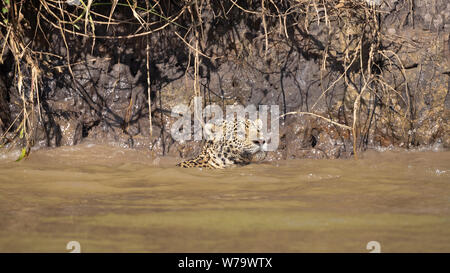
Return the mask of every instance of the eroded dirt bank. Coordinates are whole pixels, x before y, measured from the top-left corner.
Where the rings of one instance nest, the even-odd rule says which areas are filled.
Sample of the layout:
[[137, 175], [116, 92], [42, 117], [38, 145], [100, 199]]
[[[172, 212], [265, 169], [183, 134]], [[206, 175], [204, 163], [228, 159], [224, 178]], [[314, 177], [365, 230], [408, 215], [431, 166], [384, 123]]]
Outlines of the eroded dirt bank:
[[[281, 113], [296, 111], [311, 112], [348, 126], [355, 124], [355, 132], [310, 116], [288, 116], [281, 120], [280, 147], [266, 159], [309, 158], [337, 158], [351, 156], [354, 144], [360, 151], [370, 147], [411, 147], [435, 145], [446, 148], [450, 147], [450, 108], [449, 25], [450, 5], [445, 0], [422, 1], [407, 1], [389, 0], [371, 9], [364, 1], [313, 1], [308, 4], [292, 1], [280, 3], [271, 1], [168, 1], [154, 8], [154, 13], [146, 12], [146, 1], [139, 1], [136, 10], [144, 22], [137, 21], [130, 6], [118, 5], [113, 11], [110, 5], [93, 5], [90, 11], [91, 21], [84, 16], [74, 22], [83, 12], [82, 7], [65, 5], [62, 13], [54, 3], [34, 0], [20, 6], [10, 6], [7, 15], [11, 25], [17, 15], [16, 25], [3, 26], [1, 40], [5, 45], [0, 66], [0, 134], [11, 128], [1, 143], [7, 148], [13, 145], [49, 147], [74, 145], [87, 141], [114, 143], [121, 146], [149, 148], [151, 155], [185, 157], [197, 153], [200, 142], [176, 143], [170, 135], [170, 127], [174, 120], [170, 115], [171, 107], [180, 103], [191, 105], [194, 94], [202, 95], [204, 105], [215, 103], [223, 106], [237, 102], [243, 105], [279, 105]], [[24, 106], [31, 115], [22, 123]], [[149, 100], [151, 105], [152, 133], [150, 137]], [[25, 122], [25, 137], [18, 138]], [[353, 143], [354, 132], [358, 141]], [[358, 118], [354, 124], [355, 110]]]

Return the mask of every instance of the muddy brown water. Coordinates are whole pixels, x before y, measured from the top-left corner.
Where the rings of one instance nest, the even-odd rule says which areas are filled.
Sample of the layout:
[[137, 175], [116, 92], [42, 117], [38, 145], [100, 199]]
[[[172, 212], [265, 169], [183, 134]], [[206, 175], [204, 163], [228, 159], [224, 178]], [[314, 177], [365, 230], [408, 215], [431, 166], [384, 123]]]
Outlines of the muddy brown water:
[[360, 160], [292, 160], [255, 164], [239, 168], [205, 171], [172, 167], [177, 161], [171, 158], [152, 159], [146, 151], [91, 144], [83, 144], [78, 146], [35, 150], [28, 159], [21, 162], [13, 162], [15, 154], [0, 154], [0, 252], [68, 252], [65, 247], [69, 241], [79, 241], [82, 252], [368, 252], [366, 246], [369, 241], [379, 241], [382, 252], [450, 252], [450, 151], [381, 152], [367, 151]]

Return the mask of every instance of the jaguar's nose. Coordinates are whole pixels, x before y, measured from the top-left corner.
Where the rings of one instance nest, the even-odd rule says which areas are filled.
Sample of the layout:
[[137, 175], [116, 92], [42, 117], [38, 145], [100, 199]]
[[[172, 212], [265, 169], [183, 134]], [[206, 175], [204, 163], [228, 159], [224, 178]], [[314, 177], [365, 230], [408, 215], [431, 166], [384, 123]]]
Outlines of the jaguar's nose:
[[253, 143], [257, 145], [261, 145], [265, 144], [265, 140], [261, 139], [257, 140], [253, 140]]

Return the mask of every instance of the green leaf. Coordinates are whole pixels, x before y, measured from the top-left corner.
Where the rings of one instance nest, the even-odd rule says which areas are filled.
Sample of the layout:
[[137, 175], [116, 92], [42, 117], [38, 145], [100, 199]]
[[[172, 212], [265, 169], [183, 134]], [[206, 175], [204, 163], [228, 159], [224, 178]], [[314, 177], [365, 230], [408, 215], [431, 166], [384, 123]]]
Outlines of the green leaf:
[[23, 127], [20, 132], [19, 137], [21, 140], [23, 137], [24, 132]]
[[2, 13], [5, 14], [8, 12], [8, 9], [5, 7], [2, 8]]
[[26, 154], [26, 148], [22, 148], [22, 149], [21, 153], [19, 157], [16, 161], [17, 162], [21, 161], [25, 156]]
[[4, 0], [5, 3], [8, 7], [10, 2], [9, 0]]

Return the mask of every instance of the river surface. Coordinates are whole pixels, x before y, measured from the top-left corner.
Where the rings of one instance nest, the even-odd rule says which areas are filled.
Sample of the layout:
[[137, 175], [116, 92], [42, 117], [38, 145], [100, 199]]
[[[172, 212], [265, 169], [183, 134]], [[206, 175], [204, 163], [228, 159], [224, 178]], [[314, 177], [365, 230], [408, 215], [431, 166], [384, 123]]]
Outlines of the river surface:
[[103, 145], [82, 144], [77, 146], [35, 150], [26, 160], [14, 162], [16, 154], [0, 154], [0, 252], [68, 252], [65, 247], [70, 240], [79, 242], [82, 252], [370, 252], [365, 248], [370, 241], [378, 242], [382, 252], [450, 252], [450, 151], [383, 152], [368, 151], [358, 160], [291, 160], [254, 164], [244, 167], [221, 170], [180, 169], [173, 166], [177, 161], [172, 158], [151, 158], [145, 150], [135, 150]]

